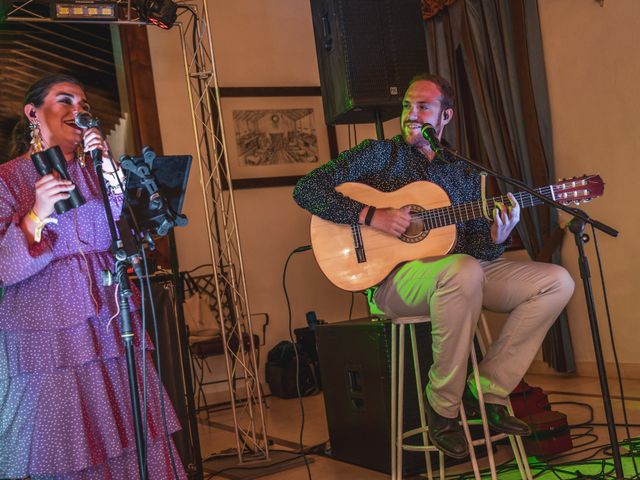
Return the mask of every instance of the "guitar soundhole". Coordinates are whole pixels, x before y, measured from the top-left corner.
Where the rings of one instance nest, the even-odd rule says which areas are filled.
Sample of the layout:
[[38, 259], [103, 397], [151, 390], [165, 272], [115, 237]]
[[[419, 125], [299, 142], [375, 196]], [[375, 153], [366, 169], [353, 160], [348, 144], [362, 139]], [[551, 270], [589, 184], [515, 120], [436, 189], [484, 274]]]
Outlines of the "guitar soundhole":
[[411, 204], [410, 207], [410, 212], [412, 217], [412, 221], [410, 225], [403, 235], [399, 238], [406, 243], [416, 243], [422, 240], [427, 236], [429, 232], [424, 221], [420, 218], [420, 214], [426, 210], [419, 205]]

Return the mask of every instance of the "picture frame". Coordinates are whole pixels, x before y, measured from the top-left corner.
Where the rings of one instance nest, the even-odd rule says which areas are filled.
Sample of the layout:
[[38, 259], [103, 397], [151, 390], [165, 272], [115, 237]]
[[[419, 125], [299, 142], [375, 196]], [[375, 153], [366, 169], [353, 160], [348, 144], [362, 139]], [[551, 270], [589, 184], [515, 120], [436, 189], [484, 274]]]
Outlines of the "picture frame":
[[325, 125], [320, 87], [223, 87], [218, 90], [231, 179], [233, 189], [273, 187], [294, 185], [303, 176], [337, 155], [338, 151], [335, 127]]

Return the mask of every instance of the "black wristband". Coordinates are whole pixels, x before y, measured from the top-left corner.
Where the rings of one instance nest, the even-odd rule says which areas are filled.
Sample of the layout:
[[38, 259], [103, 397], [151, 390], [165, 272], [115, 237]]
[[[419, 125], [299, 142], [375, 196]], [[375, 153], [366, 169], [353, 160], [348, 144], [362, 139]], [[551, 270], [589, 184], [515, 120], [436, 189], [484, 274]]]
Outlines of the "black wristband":
[[367, 213], [365, 217], [364, 224], [368, 226], [370, 225], [371, 221], [376, 210], [376, 207], [373, 206], [369, 206], [368, 209]]

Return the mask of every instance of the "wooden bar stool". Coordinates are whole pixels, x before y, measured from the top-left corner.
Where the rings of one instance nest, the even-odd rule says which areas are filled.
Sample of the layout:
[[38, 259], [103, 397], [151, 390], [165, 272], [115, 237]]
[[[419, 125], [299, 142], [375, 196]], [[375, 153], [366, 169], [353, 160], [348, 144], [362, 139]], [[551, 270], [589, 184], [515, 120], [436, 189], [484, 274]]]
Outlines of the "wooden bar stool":
[[[508, 438], [522, 477], [524, 479], [531, 480], [532, 476], [522, 438], [517, 435], [509, 435]], [[482, 355], [486, 355], [488, 347], [492, 342], [492, 337], [484, 314], [481, 314], [480, 320], [476, 332], [476, 336]], [[514, 416], [513, 409], [509, 398], [507, 398], [507, 410], [510, 416]], [[476, 385], [480, 385], [479, 373], [474, 369], [474, 380]], [[475, 361], [476, 354], [474, 349], [472, 349], [472, 361]], [[478, 388], [478, 397], [483, 396], [481, 388]], [[484, 398], [481, 403], [482, 407], [481, 411], [484, 413]]]
[[[398, 480], [402, 479], [402, 451], [424, 451], [428, 480], [433, 480], [433, 472], [430, 453], [437, 452], [439, 463], [439, 479], [445, 480], [444, 454], [429, 442], [423, 395], [423, 387], [416, 341], [415, 325], [430, 322], [430, 317], [424, 316], [390, 318], [391, 329], [391, 477]], [[404, 358], [405, 328], [409, 326], [418, 402], [420, 423], [419, 427], [403, 432], [404, 380]], [[480, 480], [481, 476], [474, 447], [479, 445], [486, 444], [492, 480], [497, 478], [492, 442], [505, 438], [506, 434], [490, 435], [484, 405], [484, 400], [480, 387], [478, 393], [484, 438], [472, 440], [465, 411], [461, 401], [460, 414], [462, 427], [469, 446], [470, 458], [475, 478]], [[532, 479], [521, 439], [517, 437], [509, 436], [514, 456], [522, 478]], [[476, 354], [472, 344], [471, 353], [472, 368], [476, 385], [480, 385]], [[414, 445], [404, 442], [409, 438], [421, 434], [422, 445]], [[481, 321], [486, 335], [488, 331], [483, 315]]]

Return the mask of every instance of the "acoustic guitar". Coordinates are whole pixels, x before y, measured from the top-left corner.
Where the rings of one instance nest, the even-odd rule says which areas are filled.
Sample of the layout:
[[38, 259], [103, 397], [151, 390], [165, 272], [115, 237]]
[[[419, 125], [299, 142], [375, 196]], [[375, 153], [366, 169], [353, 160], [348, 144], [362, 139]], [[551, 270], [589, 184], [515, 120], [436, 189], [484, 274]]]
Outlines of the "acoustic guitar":
[[[411, 225], [403, 235], [398, 238], [368, 226], [337, 224], [312, 215], [311, 224], [311, 239], [314, 255], [322, 271], [333, 284], [347, 291], [359, 291], [379, 283], [400, 263], [416, 259], [441, 256], [451, 252], [456, 240], [456, 223], [483, 217], [483, 205], [481, 201], [452, 205], [446, 192], [438, 185], [425, 181], [417, 181], [392, 192], [385, 193], [364, 184], [349, 182], [336, 187], [337, 191], [364, 204], [382, 208], [400, 208], [410, 205]], [[578, 178], [562, 180], [555, 184], [535, 189], [541, 194], [564, 204], [585, 202], [603, 195], [604, 184], [599, 175], [588, 175]], [[520, 206], [524, 208], [542, 204], [541, 200], [525, 191], [513, 194]], [[510, 202], [506, 195], [487, 199], [486, 211], [491, 215], [498, 202], [509, 206]]]

